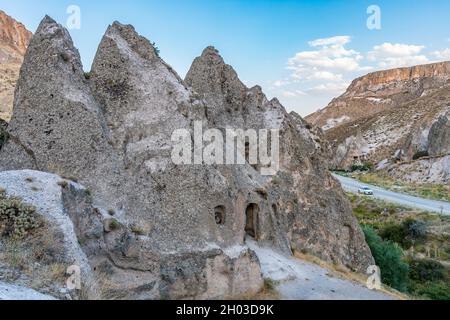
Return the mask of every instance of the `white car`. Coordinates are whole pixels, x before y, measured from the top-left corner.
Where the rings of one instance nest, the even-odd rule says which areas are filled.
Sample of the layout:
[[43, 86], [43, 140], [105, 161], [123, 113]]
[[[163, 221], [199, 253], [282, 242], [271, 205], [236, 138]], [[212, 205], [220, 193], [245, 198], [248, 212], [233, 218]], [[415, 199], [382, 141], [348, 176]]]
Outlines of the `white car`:
[[373, 195], [374, 194], [373, 190], [367, 187], [361, 187], [363, 188], [359, 188], [358, 191], [359, 194], [369, 195]]

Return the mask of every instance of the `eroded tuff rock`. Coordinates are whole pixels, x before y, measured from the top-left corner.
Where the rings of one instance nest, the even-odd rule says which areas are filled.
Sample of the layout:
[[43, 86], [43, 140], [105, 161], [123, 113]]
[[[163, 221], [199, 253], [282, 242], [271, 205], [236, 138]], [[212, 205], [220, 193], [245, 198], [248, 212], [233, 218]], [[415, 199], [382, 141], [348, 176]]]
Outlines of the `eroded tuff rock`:
[[[109, 27], [101, 42], [90, 73], [85, 75], [78, 54], [67, 31], [47, 16], [40, 25], [29, 46], [18, 85], [13, 116], [8, 130], [10, 138], [0, 153], [0, 170], [34, 169], [55, 173], [78, 181], [92, 191], [95, 206], [100, 213], [105, 233], [100, 247], [84, 248], [95, 276], [108, 297], [149, 299], [166, 298], [218, 298], [258, 291], [262, 285], [259, 260], [245, 244], [245, 238], [250, 236], [290, 255], [292, 249], [307, 249], [323, 258], [361, 271], [374, 261], [339, 184], [329, 175], [321, 159], [322, 151], [300, 117], [288, 114], [277, 100], [268, 101], [259, 87], [248, 89], [239, 80], [233, 69], [227, 65], [213, 48], [208, 48], [194, 63], [185, 83], [157, 54], [150, 42], [136, 33], [133, 27], [115, 23]], [[282, 129], [281, 171], [274, 177], [262, 176], [258, 167], [243, 165], [175, 165], [171, 159], [172, 133], [177, 129], [193, 130], [195, 123], [201, 121], [203, 129], [232, 127], [262, 129]], [[73, 220], [81, 238], [89, 225]]]
[[[239, 227], [241, 217], [228, 216], [224, 227], [215, 223], [214, 208], [218, 206], [245, 206], [245, 198], [235, 201], [240, 191], [228, 187], [234, 184], [212, 167], [200, 166], [175, 166], [170, 159], [172, 131], [179, 128], [189, 128], [191, 121], [203, 116], [202, 102], [196, 100], [173, 70], [155, 55], [150, 43], [137, 35], [132, 27], [115, 23], [108, 30], [100, 45], [89, 82], [85, 78], [78, 53], [74, 47], [67, 31], [47, 16], [42, 22], [31, 42], [23, 67], [17, 91], [16, 105], [9, 130], [9, 141], [2, 150], [1, 165], [3, 170], [28, 168], [51, 172], [80, 181], [92, 190], [97, 206], [112, 212], [123, 227], [120, 233], [108, 233], [106, 237], [109, 258], [107, 262], [94, 260], [100, 269], [110, 270], [109, 279], [114, 279], [116, 296], [124, 297], [157, 298], [174, 291], [182, 283], [190, 283], [193, 289], [185, 292], [186, 297], [201, 297], [206, 291], [215, 297], [258, 291], [262, 284], [257, 258], [247, 259], [249, 252], [227, 260], [223, 250], [243, 242], [244, 230]], [[224, 283], [214, 292], [215, 281], [224, 280], [201, 271], [215, 266], [210, 263], [222, 257], [225, 261], [216, 266], [229, 275]], [[170, 260], [187, 260], [183, 266], [163, 278], [163, 270], [170, 269]], [[244, 271], [237, 275], [232, 271], [240, 262]], [[187, 259], [194, 253], [199, 253], [194, 261]], [[166, 283], [160, 287], [159, 282], [162, 278]], [[139, 231], [139, 237], [132, 230]]]
[[[239, 79], [232, 67], [225, 64], [215, 48], [209, 47], [195, 60], [186, 78], [186, 82], [206, 100], [208, 124], [222, 129], [226, 127], [249, 129], [280, 129], [280, 158], [281, 168], [275, 176], [260, 178], [261, 187], [267, 191], [267, 199], [261, 199], [258, 203], [263, 204], [268, 200], [268, 208], [262, 207], [263, 213], [269, 212], [274, 225], [261, 228], [259, 237], [271, 240], [282, 248], [286, 245], [297, 250], [307, 250], [325, 259], [356, 268], [361, 268], [371, 261], [371, 256], [355, 218], [352, 216], [350, 207], [339, 185], [329, 174], [323, 161], [323, 151], [307, 127], [305, 122], [298, 115], [288, 114], [276, 98], [269, 101], [258, 86], [248, 89]], [[259, 175], [254, 168], [249, 168], [252, 175]]]

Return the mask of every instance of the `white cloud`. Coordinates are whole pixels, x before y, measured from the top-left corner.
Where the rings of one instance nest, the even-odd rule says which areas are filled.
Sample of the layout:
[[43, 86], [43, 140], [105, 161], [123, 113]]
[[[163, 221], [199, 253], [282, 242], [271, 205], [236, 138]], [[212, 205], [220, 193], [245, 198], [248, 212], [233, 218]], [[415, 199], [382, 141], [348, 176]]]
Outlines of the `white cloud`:
[[308, 95], [309, 94], [341, 94], [345, 92], [349, 85], [349, 83], [325, 83], [311, 88], [307, 90]]
[[343, 76], [342, 74], [335, 74], [331, 72], [327, 71], [316, 71], [307, 77], [308, 80], [323, 80], [334, 81], [338, 81], [342, 80]]
[[430, 54], [438, 59], [442, 59], [445, 60], [450, 59], [450, 48], [445, 49], [440, 51], [435, 51]]
[[421, 54], [425, 46], [416, 45], [400, 44], [384, 43], [380, 45], [374, 46], [373, 50], [368, 53], [367, 58], [369, 61], [377, 63], [379, 67], [384, 68], [390, 68], [405, 67], [422, 64], [425, 64], [429, 62], [429, 60], [425, 55]]
[[289, 84], [289, 81], [283, 80], [278, 80], [274, 82], [273, 85], [278, 88]]
[[289, 98], [303, 96], [307, 95], [306, 93], [300, 90], [298, 90], [290, 91], [286, 90], [282, 92], [282, 94], [283, 96]]
[[362, 69], [359, 63], [364, 57], [358, 52], [344, 48], [351, 40], [351, 36], [336, 36], [334, 37], [314, 40], [309, 42], [309, 45], [317, 50], [299, 52], [293, 57], [288, 60], [288, 69], [292, 71], [292, 78], [302, 80], [315, 80], [342, 81], [343, 73], [358, 71]]
[[308, 43], [311, 47], [324, 46], [334, 45], [338, 45], [342, 46], [350, 42], [352, 37], [348, 36], [336, 36], [334, 37], [326, 38], [313, 40]]

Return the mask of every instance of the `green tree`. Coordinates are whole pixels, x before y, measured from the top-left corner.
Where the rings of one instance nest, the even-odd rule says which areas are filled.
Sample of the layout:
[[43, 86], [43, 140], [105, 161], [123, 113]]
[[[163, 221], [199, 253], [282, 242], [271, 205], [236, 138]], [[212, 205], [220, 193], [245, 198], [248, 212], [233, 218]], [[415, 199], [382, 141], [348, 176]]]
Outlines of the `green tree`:
[[403, 253], [402, 249], [395, 243], [391, 241], [386, 241], [376, 234], [372, 228], [368, 227], [363, 228], [367, 243], [368, 243], [377, 265], [381, 271], [382, 282], [402, 292], [406, 292], [407, 290], [409, 267], [402, 259]]

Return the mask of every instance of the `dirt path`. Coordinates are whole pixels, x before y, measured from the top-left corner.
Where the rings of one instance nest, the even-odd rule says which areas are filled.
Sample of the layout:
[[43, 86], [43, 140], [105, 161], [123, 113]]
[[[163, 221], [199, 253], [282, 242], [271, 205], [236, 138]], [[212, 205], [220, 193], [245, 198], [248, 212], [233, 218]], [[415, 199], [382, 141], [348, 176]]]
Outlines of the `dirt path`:
[[334, 275], [329, 271], [316, 265], [296, 259], [292, 257], [287, 257], [276, 252], [269, 248], [263, 248], [258, 246], [255, 242], [249, 241], [248, 244], [251, 249], [255, 251], [260, 260], [264, 277], [272, 280], [278, 283], [277, 289], [280, 294], [282, 299], [289, 300], [391, 300], [396, 299], [392, 296], [378, 291], [373, 291], [359, 283], [348, 280], [343, 280]]
[[46, 295], [40, 293], [32, 289], [14, 285], [12, 284], [7, 284], [0, 281], [0, 300], [56, 300], [53, 297]]

